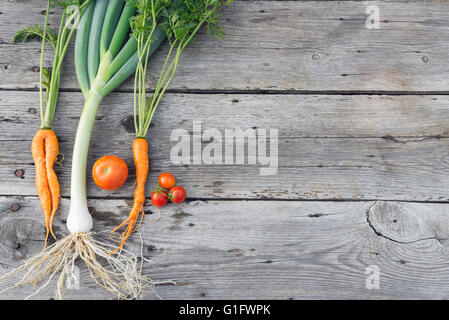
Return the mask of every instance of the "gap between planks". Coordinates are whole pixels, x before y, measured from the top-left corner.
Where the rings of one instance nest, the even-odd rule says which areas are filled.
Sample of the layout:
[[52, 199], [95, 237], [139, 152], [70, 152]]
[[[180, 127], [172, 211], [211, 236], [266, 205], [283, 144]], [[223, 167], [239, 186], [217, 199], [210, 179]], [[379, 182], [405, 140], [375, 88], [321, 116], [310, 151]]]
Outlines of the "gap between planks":
[[[237, 201], [252, 202], [324, 202], [349, 203], [372, 202], [388, 202], [424, 204], [449, 204], [449, 200], [444, 200], [440, 201], [434, 200], [405, 200], [390, 198], [374, 198], [372, 199], [368, 198], [364, 199], [350, 198], [329, 198], [325, 199], [297, 198], [272, 198], [268, 197], [252, 198], [225, 198], [203, 197], [187, 197], [185, 201], [186, 204], [199, 201], [204, 202], [220, 201], [227, 202]], [[88, 196], [87, 200], [125, 200], [123, 201], [135, 200], [132, 196], [127, 197], [123, 196]], [[34, 195], [6, 194], [1, 194], [0, 197], [10, 198], [19, 197], [37, 197]], [[61, 199], [70, 200], [70, 196], [60, 196]]]
[[[359, 95], [363, 96], [367, 95], [392, 96], [428, 96], [432, 95], [443, 96], [449, 95], [449, 91], [407, 91], [367, 90], [286, 90], [282, 89], [278, 90], [258, 89], [245, 90], [233, 89], [171, 89], [167, 89], [165, 94], [190, 94], [194, 95], [209, 94], [209, 95], [216, 94], [238, 95], [242, 94], [255, 95], [320, 95], [324, 96], [329, 95]], [[0, 92], [39, 92], [38, 88], [0, 88]], [[66, 88], [61, 88], [58, 92], [73, 93], [81, 93], [80, 89]], [[133, 93], [133, 89], [116, 89], [113, 93]], [[147, 93], [152, 93], [155, 91], [148, 88]]]

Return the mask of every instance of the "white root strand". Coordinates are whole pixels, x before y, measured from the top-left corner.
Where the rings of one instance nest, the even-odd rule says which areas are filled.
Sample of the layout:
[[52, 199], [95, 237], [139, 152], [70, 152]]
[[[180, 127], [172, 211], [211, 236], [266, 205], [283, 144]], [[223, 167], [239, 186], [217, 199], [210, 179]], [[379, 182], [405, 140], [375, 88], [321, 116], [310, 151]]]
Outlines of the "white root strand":
[[[0, 281], [15, 275], [24, 273], [21, 279], [14, 285], [0, 291], [0, 294], [8, 290], [24, 285], [33, 285], [34, 287], [43, 282], [38, 289], [30, 295], [26, 299], [36, 295], [43, 289], [48, 286], [55, 275], [61, 273], [57, 282], [56, 298], [61, 300], [68, 289], [66, 282], [75, 278], [75, 263], [78, 258], [84, 261], [94, 281], [101, 287], [113, 294], [119, 299], [142, 299], [145, 285], [154, 286], [160, 282], [154, 282], [147, 277], [142, 275], [142, 265], [144, 258], [142, 254], [140, 264], [138, 257], [130, 251], [123, 249], [117, 254], [109, 255], [114, 246], [94, 239], [93, 233], [77, 233], [72, 234], [44, 249], [37, 255], [31, 258], [22, 265], [6, 274], [0, 276]], [[104, 260], [106, 267], [97, 259]], [[167, 282], [177, 285], [172, 280]]]

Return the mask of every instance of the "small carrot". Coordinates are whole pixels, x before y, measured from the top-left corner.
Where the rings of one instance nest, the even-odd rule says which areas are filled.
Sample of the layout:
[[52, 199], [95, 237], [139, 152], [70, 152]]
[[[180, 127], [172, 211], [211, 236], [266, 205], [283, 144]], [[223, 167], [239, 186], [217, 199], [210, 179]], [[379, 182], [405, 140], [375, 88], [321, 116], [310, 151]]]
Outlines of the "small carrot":
[[45, 246], [47, 243], [48, 238], [50, 231], [55, 238], [56, 238], [52, 230], [52, 221], [59, 204], [59, 185], [57, 177], [53, 169], [53, 165], [59, 152], [58, 141], [54, 132], [48, 129], [46, 130], [39, 130], [33, 139], [31, 149], [33, 158], [35, 163], [36, 177], [36, 185], [41, 205], [44, 212], [47, 234], [46, 232]]
[[53, 220], [59, 205], [60, 195], [60, 188], [58, 179], [53, 167], [59, 153], [59, 145], [58, 140], [55, 134], [52, 130], [47, 130], [47, 136], [45, 140], [46, 166], [47, 175], [48, 183], [51, 195], [52, 210], [49, 223], [49, 228], [52, 235], [56, 239], [55, 235], [52, 228]]
[[145, 202], [145, 186], [149, 170], [148, 144], [145, 138], [135, 138], [133, 145], [133, 152], [136, 171], [136, 188], [134, 194], [134, 203], [128, 218], [113, 230], [110, 232], [113, 233], [128, 223], [126, 230], [122, 234], [122, 241], [118, 248], [117, 248], [109, 254], [113, 254], [121, 249], [131, 234], [136, 224], [136, 222], [140, 212], [144, 215], [143, 206]]

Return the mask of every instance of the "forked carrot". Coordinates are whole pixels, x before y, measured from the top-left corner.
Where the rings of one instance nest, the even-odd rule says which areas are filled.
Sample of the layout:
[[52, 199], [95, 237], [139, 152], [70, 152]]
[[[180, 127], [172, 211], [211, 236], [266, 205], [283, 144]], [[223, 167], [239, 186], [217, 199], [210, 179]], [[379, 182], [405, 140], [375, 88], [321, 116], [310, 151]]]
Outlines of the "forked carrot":
[[[59, 30], [57, 34], [52, 31], [48, 26], [49, 13], [53, 0], [47, 0], [47, 7], [43, 29], [38, 26], [28, 27], [18, 31], [14, 39], [15, 43], [21, 41], [25, 42], [34, 37], [40, 37], [42, 41], [41, 48], [39, 75], [39, 93], [41, 125], [32, 142], [32, 147], [31, 147], [36, 169], [36, 185], [41, 204], [45, 217], [46, 232], [45, 244], [46, 246], [50, 232], [56, 240], [52, 226], [55, 215], [59, 205], [60, 197], [60, 188], [57, 176], [53, 169], [55, 163], [59, 152], [59, 147], [58, 140], [55, 134], [51, 129], [51, 124], [54, 116], [58, 98], [59, 86], [63, 60], [72, 37], [76, 28], [69, 31], [69, 26], [76, 22], [77, 15], [68, 14], [66, 2], [60, 1], [57, 3], [62, 7], [63, 11], [59, 26]], [[52, 69], [44, 68], [44, 59], [46, 43], [49, 42], [54, 50], [54, 57]], [[79, 8], [87, 5], [88, 1]], [[45, 88], [45, 99], [44, 96], [44, 86]]]
[[[28, 27], [18, 31], [14, 39], [15, 43], [21, 41], [25, 42], [36, 36], [40, 37], [42, 41], [39, 74], [39, 92], [41, 127], [33, 139], [31, 148], [36, 169], [36, 185], [41, 205], [44, 212], [46, 230], [45, 247], [50, 233], [56, 239], [52, 226], [55, 215], [59, 205], [60, 197], [60, 188], [57, 176], [53, 169], [55, 163], [59, 152], [59, 147], [58, 140], [51, 126], [57, 104], [62, 63], [71, 39], [76, 28], [74, 26], [69, 32], [69, 26], [72, 26], [72, 22], [77, 23], [76, 20], [77, 15], [67, 14], [67, 7], [64, 1], [57, 2], [64, 9], [59, 26], [59, 30], [57, 34], [47, 27], [52, 0], [47, 0], [47, 7], [43, 29], [37, 26], [29, 28]], [[44, 67], [44, 59], [46, 44], [48, 41], [54, 50], [54, 58], [53, 67], [50, 69]], [[79, 9], [83, 9], [90, 1], [81, 1], [83, 3]], [[46, 90], [44, 99], [44, 86]]]
[[53, 166], [59, 153], [59, 147], [57, 138], [53, 130], [46, 129], [42, 129], [38, 131], [33, 139], [31, 149], [33, 158], [35, 163], [36, 179], [36, 185], [42, 209], [43, 209], [45, 217], [46, 232], [45, 246], [47, 243], [48, 237], [50, 232], [56, 238], [52, 229], [52, 224], [53, 218], [57, 210], [59, 203], [60, 190], [58, 180], [53, 168]]
[[52, 209], [49, 224], [49, 228], [52, 235], [56, 239], [55, 235], [52, 228], [53, 220], [59, 205], [60, 195], [60, 188], [58, 179], [53, 167], [59, 153], [59, 145], [58, 140], [55, 134], [52, 130], [47, 130], [48, 132], [47, 136], [45, 140], [46, 166], [48, 183], [51, 195]]
[[133, 153], [136, 170], [136, 188], [134, 194], [134, 203], [128, 218], [113, 230], [110, 232], [114, 233], [128, 222], [128, 225], [121, 237], [122, 241], [118, 248], [117, 248], [109, 254], [113, 254], [121, 249], [131, 234], [136, 224], [140, 211], [144, 215], [143, 206], [145, 202], [145, 185], [149, 171], [149, 167], [148, 144], [145, 138], [135, 138], [133, 145]]

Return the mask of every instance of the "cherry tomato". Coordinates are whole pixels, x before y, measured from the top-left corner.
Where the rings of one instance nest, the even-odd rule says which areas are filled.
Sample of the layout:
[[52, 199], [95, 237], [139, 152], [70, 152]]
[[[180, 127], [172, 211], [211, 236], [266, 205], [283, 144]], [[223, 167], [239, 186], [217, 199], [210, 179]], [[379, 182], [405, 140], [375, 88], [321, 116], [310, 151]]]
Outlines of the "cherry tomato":
[[176, 181], [173, 175], [167, 172], [163, 173], [159, 176], [159, 185], [163, 188], [167, 189], [171, 189], [174, 185], [175, 186]]
[[182, 203], [186, 198], [186, 191], [183, 187], [179, 186], [173, 186], [175, 187], [171, 188], [169, 195], [170, 200], [174, 203]]
[[154, 191], [152, 194], [151, 199], [154, 206], [158, 207], [162, 207], [166, 205], [168, 201], [168, 197], [166, 192], [164, 191]]
[[92, 171], [92, 175], [95, 182], [97, 186], [105, 190], [115, 190], [121, 187], [125, 182], [128, 176], [128, 168], [125, 162], [121, 158], [114, 156], [107, 155], [109, 156], [104, 156], [97, 160], [94, 165]]

